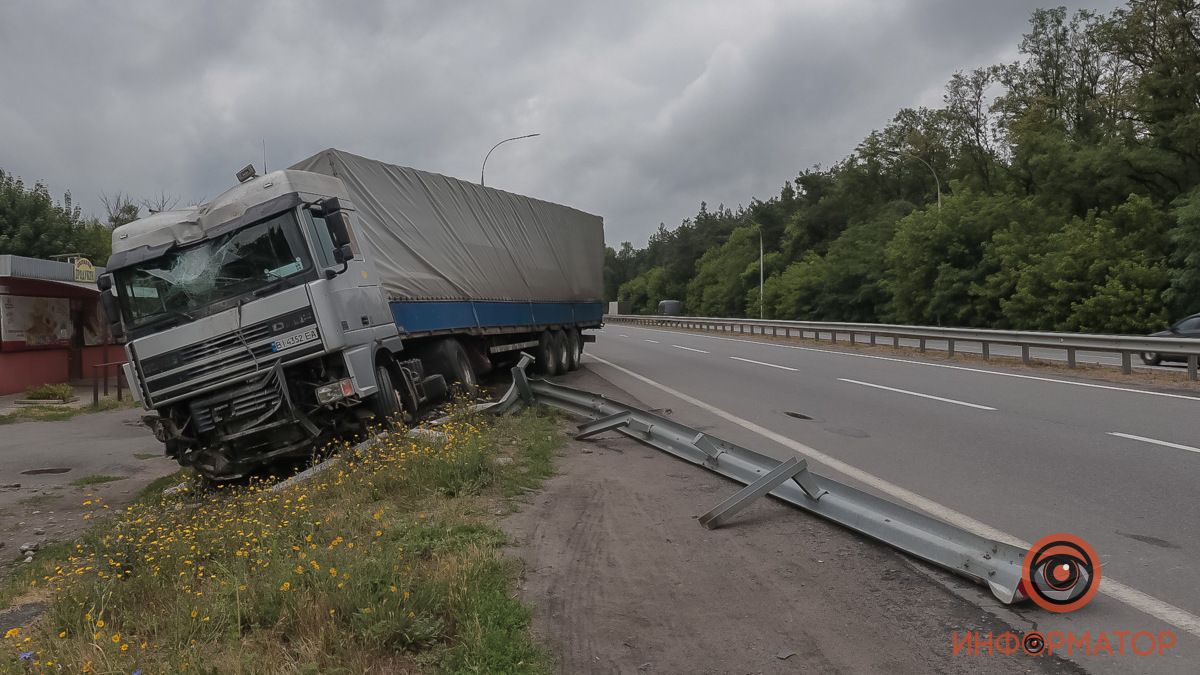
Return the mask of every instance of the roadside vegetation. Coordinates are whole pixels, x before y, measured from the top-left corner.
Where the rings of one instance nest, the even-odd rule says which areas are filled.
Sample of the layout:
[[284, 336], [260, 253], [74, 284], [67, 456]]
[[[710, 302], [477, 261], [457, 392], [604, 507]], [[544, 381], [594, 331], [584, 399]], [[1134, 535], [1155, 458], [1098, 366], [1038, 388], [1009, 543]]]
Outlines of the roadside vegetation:
[[25, 393], [25, 398], [29, 400], [69, 402], [75, 399], [74, 389], [70, 384], [62, 383], [56, 384], [46, 384], [29, 387]]
[[1125, 333], [1160, 331], [1170, 321], [1200, 310], [1200, 158], [1195, 137], [1200, 118], [1200, 15], [1190, 4], [1155, 0], [1130, 0], [1110, 13], [1041, 8], [1032, 14], [1019, 61], [958, 72], [947, 83], [941, 107], [901, 109], [883, 129], [871, 133], [841, 163], [802, 171], [766, 201], [751, 197], [738, 210], [701, 204], [698, 214], [671, 231], [662, 225], [641, 250], [627, 243], [605, 254], [606, 298], [629, 301], [635, 313], [655, 313], [661, 299], [682, 300], [684, 313], [699, 316], [759, 317], [759, 242], [765, 247], [764, 315], [769, 318]]
[[62, 421], [70, 419], [78, 415], [132, 407], [137, 404], [131, 400], [119, 401], [111, 397], [101, 399], [98, 403], [79, 406], [47, 405], [34, 405], [18, 408], [8, 413], [0, 414], [0, 425], [34, 421]]
[[445, 440], [390, 434], [361, 452], [344, 447], [337, 465], [278, 490], [270, 479], [233, 487], [207, 488], [196, 482], [167, 496], [160, 481], [146, 497], [116, 515], [96, 496], [83, 502], [102, 523], [72, 546], [44, 556], [0, 589], [0, 597], [14, 597], [16, 605], [45, 602], [41, 617], [8, 633], [0, 643], [0, 672], [156, 673], [161, 672], [265, 673], [452, 672], [477, 673], [548, 672], [549, 655], [530, 639], [528, 609], [514, 598], [515, 564], [500, 554], [505, 538], [493, 521], [510, 510], [510, 499], [533, 487], [551, 471], [551, 458], [562, 439], [554, 416], [530, 410], [519, 417], [482, 420], [461, 413], [443, 427]]

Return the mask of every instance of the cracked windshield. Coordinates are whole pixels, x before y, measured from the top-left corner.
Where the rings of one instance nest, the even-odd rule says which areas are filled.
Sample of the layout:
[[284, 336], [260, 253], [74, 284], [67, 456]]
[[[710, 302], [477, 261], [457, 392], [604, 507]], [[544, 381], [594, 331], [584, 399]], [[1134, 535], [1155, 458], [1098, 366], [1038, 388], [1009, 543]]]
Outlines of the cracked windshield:
[[288, 212], [251, 226], [167, 254], [161, 257], [120, 271], [117, 276], [125, 303], [124, 310], [135, 325], [145, 325], [161, 318], [188, 319], [196, 311], [223, 300], [228, 300], [304, 270], [299, 242], [289, 241], [289, 228], [294, 232], [295, 215]]

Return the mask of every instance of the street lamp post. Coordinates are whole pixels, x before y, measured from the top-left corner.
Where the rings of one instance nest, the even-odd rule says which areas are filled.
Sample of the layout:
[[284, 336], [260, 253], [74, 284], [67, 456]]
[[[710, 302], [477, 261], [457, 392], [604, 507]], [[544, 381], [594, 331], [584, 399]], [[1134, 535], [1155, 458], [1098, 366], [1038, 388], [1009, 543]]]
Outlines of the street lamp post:
[[898, 151], [887, 151], [892, 154], [909, 158], [917, 161], [924, 165], [929, 170], [935, 181], [935, 185], [937, 193], [937, 204], [939, 216], [941, 211], [942, 203], [942, 198], [941, 194], [940, 181], [933, 167], [926, 161], [914, 155]]
[[540, 133], [534, 133], [515, 137], [507, 138], [495, 144], [486, 154], [481, 167], [481, 176], [480, 183], [482, 187], [484, 184], [484, 173], [487, 160], [496, 148], [505, 143], [512, 141], [540, 136]]

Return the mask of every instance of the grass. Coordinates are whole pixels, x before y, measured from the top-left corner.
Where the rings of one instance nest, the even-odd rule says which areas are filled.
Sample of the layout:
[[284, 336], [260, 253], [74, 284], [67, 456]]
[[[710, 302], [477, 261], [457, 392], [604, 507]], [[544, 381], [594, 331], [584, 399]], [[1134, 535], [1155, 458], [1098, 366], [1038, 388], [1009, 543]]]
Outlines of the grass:
[[103, 398], [98, 403], [75, 407], [34, 405], [17, 409], [9, 413], [0, 414], [0, 425], [33, 421], [62, 421], [70, 419], [78, 415], [132, 407], [137, 404], [131, 400], [117, 401], [113, 398]]
[[59, 384], [46, 384], [30, 387], [26, 391], [25, 398], [31, 400], [39, 400], [68, 402], [75, 399], [74, 389], [70, 384], [61, 383]]
[[116, 476], [101, 474], [93, 474], [84, 476], [71, 481], [71, 485], [79, 487], [83, 487], [102, 484], [122, 480], [127, 477], [121, 476]]
[[[561, 441], [556, 418], [533, 410], [518, 417], [484, 420], [461, 416], [446, 426], [445, 443], [392, 435], [361, 453], [344, 450], [342, 465], [276, 492], [264, 481], [236, 487], [206, 488], [196, 482], [167, 498], [160, 489], [180, 481], [179, 475], [167, 477], [125, 511], [108, 518], [70, 548], [41, 554], [0, 589], [0, 598], [34, 597], [49, 604], [42, 617], [0, 641], [0, 673], [42, 671], [112, 673], [189, 671], [231, 673], [353, 673], [364, 672], [549, 673], [551, 658], [529, 636], [529, 609], [514, 598], [515, 564], [500, 553], [506, 537], [494, 526], [495, 514], [512, 496], [532, 487], [551, 472], [551, 459]], [[93, 496], [84, 502], [97, 518], [108, 507]]]

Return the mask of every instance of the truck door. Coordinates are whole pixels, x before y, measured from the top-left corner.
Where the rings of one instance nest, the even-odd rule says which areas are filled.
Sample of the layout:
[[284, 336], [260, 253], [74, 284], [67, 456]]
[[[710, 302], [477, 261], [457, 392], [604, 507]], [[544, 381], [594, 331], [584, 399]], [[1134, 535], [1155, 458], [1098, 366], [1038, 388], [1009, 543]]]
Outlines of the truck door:
[[[330, 285], [335, 307], [349, 343], [356, 343], [354, 332], [382, 325], [394, 323], [383, 297], [372, 265], [365, 255], [360, 242], [356, 240], [352, 243], [355, 253], [354, 259], [348, 262], [347, 271], [332, 280]], [[303, 210], [303, 217], [314, 241], [318, 264], [325, 268], [338, 267], [334, 260], [333, 253], [334, 246], [323, 218], [313, 216], [309, 210]], [[368, 329], [363, 339], [370, 339]]]

